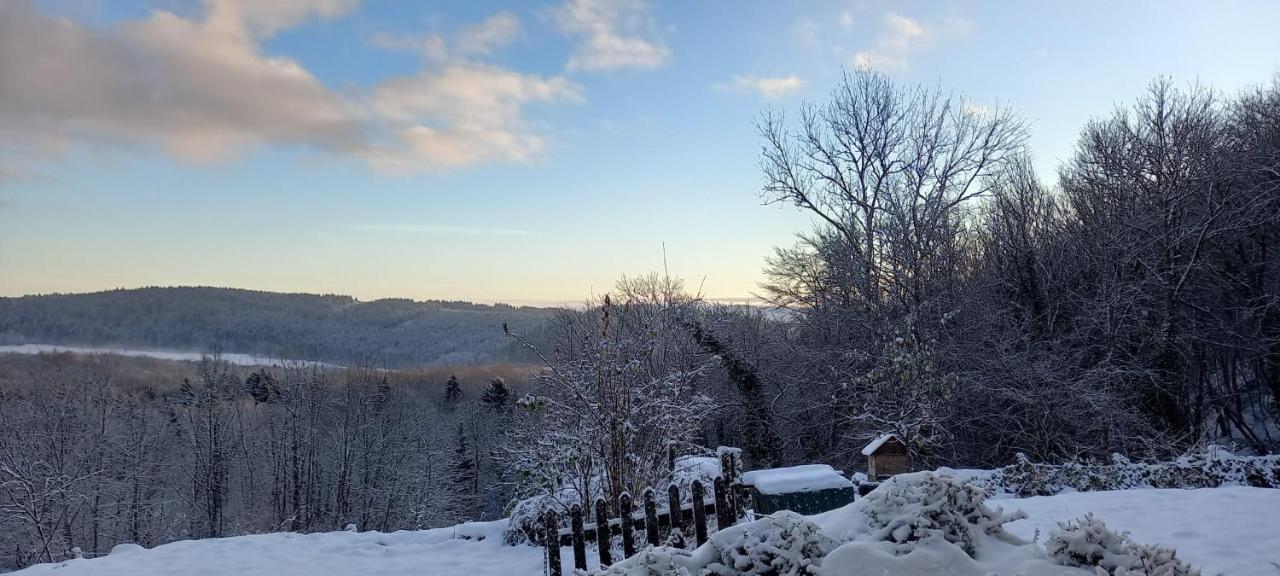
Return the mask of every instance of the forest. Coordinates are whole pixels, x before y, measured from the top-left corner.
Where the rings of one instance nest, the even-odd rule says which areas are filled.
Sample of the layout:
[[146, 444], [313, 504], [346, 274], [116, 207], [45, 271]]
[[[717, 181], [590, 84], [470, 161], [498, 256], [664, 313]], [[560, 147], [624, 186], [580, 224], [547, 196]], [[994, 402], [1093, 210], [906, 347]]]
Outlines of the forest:
[[[860, 69], [848, 71], [826, 100], [791, 110], [769, 109], [758, 119], [762, 202], [794, 206], [817, 223], [768, 257], [758, 306], [716, 306], [664, 271], [625, 277], [608, 293], [578, 308], [546, 312], [502, 307], [476, 309], [487, 329], [455, 332], [409, 321], [418, 308], [393, 302], [358, 304], [335, 297], [283, 296], [221, 317], [205, 309], [171, 310], [155, 327], [126, 321], [156, 294], [105, 293], [122, 305], [0, 301], [0, 331], [29, 338], [85, 335], [157, 346], [291, 343], [323, 360], [336, 354], [324, 320], [354, 307], [362, 319], [345, 338], [402, 339], [368, 362], [337, 371], [313, 366], [233, 367], [216, 360], [160, 368], [139, 360], [53, 355], [6, 360], [0, 388], [0, 569], [104, 553], [119, 541], [153, 545], [178, 539], [275, 531], [390, 530], [441, 526], [510, 514], [529, 505], [564, 507], [655, 485], [668, 472], [667, 449], [702, 455], [720, 445], [741, 447], [750, 467], [825, 462], [848, 472], [864, 467], [861, 446], [882, 433], [895, 433], [908, 444], [913, 467], [997, 467], [1025, 458], [1046, 463], [1107, 459], [1115, 452], [1133, 459], [1165, 459], [1216, 444], [1244, 453], [1269, 454], [1280, 444], [1280, 78], [1234, 95], [1163, 79], [1082, 127], [1072, 156], [1053, 174], [1036, 174], [1026, 142], [1030, 124], [1013, 109], [972, 107], [961, 95]], [[382, 365], [443, 364], [478, 347], [483, 354], [516, 349], [521, 363], [489, 369], [384, 370]], [[293, 301], [301, 312], [278, 312]]]
[[501, 322], [530, 330], [551, 314], [552, 310], [501, 304], [487, 305], [462, 302], [385, 299], [364, 302], [342, 295], [290, 294], [210, 287], [154, 287], [83, 294], [52, 294], [0, 299], [0, 344], [55, 344], [202, 352], [222, 351], [346, 365], [373, 364], [383, 367], [490, 363], [509, 359], [510, 347], [499, 330]]

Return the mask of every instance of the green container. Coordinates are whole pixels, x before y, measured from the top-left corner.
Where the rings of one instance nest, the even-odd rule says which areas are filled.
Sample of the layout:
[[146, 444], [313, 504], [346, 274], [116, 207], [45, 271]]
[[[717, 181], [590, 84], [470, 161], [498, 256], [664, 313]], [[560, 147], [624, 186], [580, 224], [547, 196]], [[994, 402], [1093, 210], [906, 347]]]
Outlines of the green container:
[[750, 471], [743, 474], [742, 483], [748, 490], [753, 502], [753, 509], [758, 514], [769, 514], [783, 510], [787, 510], [804, 515], [816, 514], [840, 508], [854, 501], [856, 494], [856, 486], [840, 472], [825, 464], [809, 464], [790, 467]]
[[804, 515], [816, 514], [840, 508], [853, 502], [856, 494], [856, 489], [852, 487], [846, 487], [796, 493], [772, 494], [761, 494], [757, 489], [751, 488], [755, 514], [770, 514], [783, 510], [787, 510]]

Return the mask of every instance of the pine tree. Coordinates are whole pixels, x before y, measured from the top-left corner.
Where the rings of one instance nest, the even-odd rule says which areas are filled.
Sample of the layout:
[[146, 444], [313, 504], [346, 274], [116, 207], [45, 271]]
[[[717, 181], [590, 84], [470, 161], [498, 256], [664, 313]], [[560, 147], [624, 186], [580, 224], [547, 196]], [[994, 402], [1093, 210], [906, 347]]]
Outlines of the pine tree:
[[451, 412], [457, 408], [462, 398], [462, 392], [456, 374], [452, 374], [446, 384], [443, 402], [443, 408], [447, 411]]
[[482, 513], [478, 490], [479, 478], [478, 470], [463, 425], [459, 424], [456, 437], [454, 450], [449, 466], [451, 476], [449, 489], [450, 497], [447, 506], [450, 521], [458, 523], [479, 517]]
[[481, 400], [488, 410], [492, 412], [505, 412], [508, 408], [511, 396], [511, 391], [502, 378], [496, 378], [491, 381], [489, 386], [481, 396]]

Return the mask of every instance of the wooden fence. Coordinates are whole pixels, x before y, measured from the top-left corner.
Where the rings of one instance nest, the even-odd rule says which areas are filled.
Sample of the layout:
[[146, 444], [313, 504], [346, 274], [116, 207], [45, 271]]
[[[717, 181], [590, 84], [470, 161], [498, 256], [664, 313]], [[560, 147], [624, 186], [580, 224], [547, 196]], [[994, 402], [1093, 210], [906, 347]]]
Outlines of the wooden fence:
[[612, 537], [621, 535], [624, 558], [637, 553], [636, 533], [643, 533], [643, 545], [656, 546], [669, 539], [677, 530], [687, 543], [691, 535], [695, 546], [705, 543], [709, 537], [708, 514], [715, 515], [717, 530], [733, 525], [744, 514], [746, 493], [742, 488], [741, 480], [731, 472], [738, 470], [736, 453], [721, 454], [722, 470], [731, 470], [729, 480], [722, 476], [715, 478], [709, 499], [705, 485], [700, 481], [691, 482], [690, 504], [683, 504], [680, 488], [672, 483], [666, 490], [665, 506], [659, 509], [658, 494], [651, 488], [645, 490], [637, 503], [630, 494], [623, 493], [618, 499], [618, 517], [610, 517], [608, 503], [603, 497], [594, 501], [594, 522], [585, 522], [588, 512], [576, 503], [568, 510], [569, 528], [560, 528], [561, 515], [554, 511], [547, 511], [542, 518], [546, 536], [547, 570], [550, 576], [562, 576], [561, 546], [572, 546], [575, 569], [587, 570], [587, 542], [595, 541], [601, 567], [612, 564]]

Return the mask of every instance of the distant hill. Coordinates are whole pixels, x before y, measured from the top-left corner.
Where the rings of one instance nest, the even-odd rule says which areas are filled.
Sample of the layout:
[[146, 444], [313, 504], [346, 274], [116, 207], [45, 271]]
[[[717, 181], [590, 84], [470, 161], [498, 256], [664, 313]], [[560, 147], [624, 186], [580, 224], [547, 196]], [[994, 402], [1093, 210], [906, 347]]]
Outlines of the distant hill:
[[536, 332], [555, 309], [476, 304], [463, 302], [387, 299], [364, 302], [342, 295], [291, 294], [211, 287], [154, 287], [79, 294], [62, 294], [0, 298], [0, 344], [36, 343], [206, 352], [216, 350], [347, 364], [371, 361], [390, 367], [485, 363], [512, 358], [513, 349], [501, 330], [503, 322], [522, 332]]

